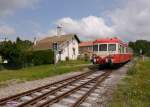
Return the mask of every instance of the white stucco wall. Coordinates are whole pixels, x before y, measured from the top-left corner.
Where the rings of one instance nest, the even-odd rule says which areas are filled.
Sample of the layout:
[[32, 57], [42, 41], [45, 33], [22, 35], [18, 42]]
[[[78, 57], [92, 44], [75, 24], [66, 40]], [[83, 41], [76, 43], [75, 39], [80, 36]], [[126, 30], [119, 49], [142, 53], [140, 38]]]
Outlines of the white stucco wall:
[[[64, 61], [67, 59], [65, 58], [69, 56], [69, 59], [72, 60], [76, 60], [79, 54], [79, 49], [78, 45], [79, 45], [77, 40], [76, 39], [72, 39], [74, 40], [70, 40], [67, 44], [67, 40], [63, 46], [62, 51], [63, 49], [61, 56], [61, 60]], [[56, 57], [56, 61], [60, 60], [59, 59], [59, 55], [57, 52]], [[75, 56], [73, 52], [73, 51], [73, 47], [75, 50]]]

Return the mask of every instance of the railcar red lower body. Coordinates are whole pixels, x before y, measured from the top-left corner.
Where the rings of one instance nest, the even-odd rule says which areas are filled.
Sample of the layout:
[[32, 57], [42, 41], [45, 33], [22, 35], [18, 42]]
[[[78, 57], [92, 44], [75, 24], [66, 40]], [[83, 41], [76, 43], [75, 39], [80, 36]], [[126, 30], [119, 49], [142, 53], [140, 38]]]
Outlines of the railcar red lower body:
[[97, 64], [101, 65], [106, 64], [120, 64], [130, 61], [132, 58], [132, 54], [112, 54], [114, 55], [105, 56], [107, 57], [96, 56], [94, 59], [94, 63]]

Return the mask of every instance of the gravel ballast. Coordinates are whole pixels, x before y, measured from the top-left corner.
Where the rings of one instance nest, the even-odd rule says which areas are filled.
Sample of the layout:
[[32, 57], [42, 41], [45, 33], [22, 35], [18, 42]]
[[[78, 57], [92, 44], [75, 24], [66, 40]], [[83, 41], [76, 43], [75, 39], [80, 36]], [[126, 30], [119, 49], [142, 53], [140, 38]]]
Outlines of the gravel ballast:
[[32, 81], [22, 82], [24, 83], [19, 83], [9, 84], [9, 85], [5, 87], [1, 87], [0, 90], [0, 99], [3, 98], [14, 95], [20, 93], [36, 88], [38, 88], [38, 87], [46, 85], [54, 82], [68, 78], [72, 76], [73, 76], [83, 73], [84, 71], [88, 71], [88, 70], [86, 67], [82, 72], [80, 71], [72, 72], [65, 74], [60, 75], [46, 78]]
[[131, 62], [118, 69], [113, 71], [111, 75], [110, 74], [109, 78], [104, 81], [101, 85], [101, 89], [99, 89], [100, 93], [96, 101], [94, 103], [93, 101], [92, 107], [108, 107], [108, 105], [112, 98], [112, 95], [115, 89], [117, 88], [117, 84], [119, 83], [122, 78], [124, 78], [130, 66], [132, 65]]

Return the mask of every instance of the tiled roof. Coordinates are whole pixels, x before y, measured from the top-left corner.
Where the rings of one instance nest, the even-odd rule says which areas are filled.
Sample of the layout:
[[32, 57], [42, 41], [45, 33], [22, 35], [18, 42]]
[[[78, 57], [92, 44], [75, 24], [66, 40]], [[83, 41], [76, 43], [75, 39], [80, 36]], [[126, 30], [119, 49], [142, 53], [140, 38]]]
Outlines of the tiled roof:
[[43, 50], [52, 49], [52, 44], [55, 42], [59, 43], [57, 44], [65, 43], [63, 42], [73, 39], [71, 38], [75, 38], [80, 44], [80, 41], [78, 37], [76, 36], [78, 35], [72, 34], [66, 34], [68, 35], [55, 36], [47, 37], [38, 41], [37, 41], [36, 45], [33, 46], [33, 49], [36, 50]]
[[78, 45], [81, 47], [86, 46], [93, 46], [93, 41], [87, 41], [86, 42], [82, 42]]

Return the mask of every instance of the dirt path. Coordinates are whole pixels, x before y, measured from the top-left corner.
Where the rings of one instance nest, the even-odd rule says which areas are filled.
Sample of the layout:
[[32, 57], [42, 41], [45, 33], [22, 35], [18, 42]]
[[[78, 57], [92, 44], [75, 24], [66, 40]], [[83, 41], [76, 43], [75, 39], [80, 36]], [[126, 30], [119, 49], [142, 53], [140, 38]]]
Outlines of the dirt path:
[[129, 63], [127, 64], [123, 67], [119, 69], [114, 71], [110, 77], [104, 81], [102, 85], [101, 84], [100, 94], [96, 101], [92, 104], [92, 107], [107, 107], [109, 101], [111, 100], [113, 92], [117, 85], [120, 81], [125, 75], [131, 63]]

